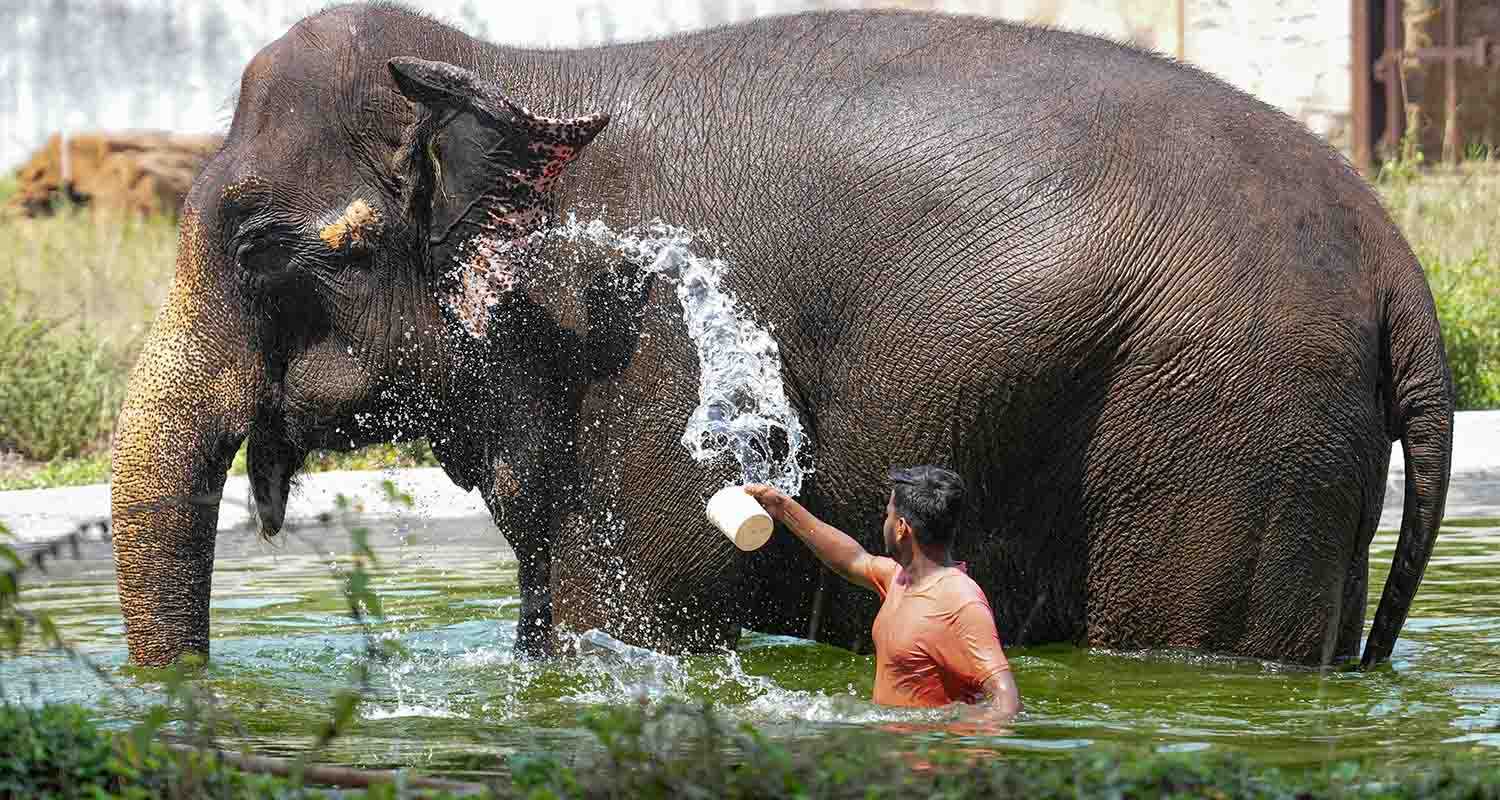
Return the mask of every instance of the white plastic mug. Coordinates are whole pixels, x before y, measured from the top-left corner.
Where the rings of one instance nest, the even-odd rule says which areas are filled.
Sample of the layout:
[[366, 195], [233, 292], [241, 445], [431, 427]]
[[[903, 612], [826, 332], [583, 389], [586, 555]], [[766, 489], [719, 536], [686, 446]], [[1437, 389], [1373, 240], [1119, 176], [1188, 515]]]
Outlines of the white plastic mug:
[[731, 485], [720, 490], [711, 497], [706, 508], [707, 518], [742, 551], [753, 551], [764, 545], [772, 535], [774, 525], [770, 516], [755, 498], [747, 493], [743, 486]]

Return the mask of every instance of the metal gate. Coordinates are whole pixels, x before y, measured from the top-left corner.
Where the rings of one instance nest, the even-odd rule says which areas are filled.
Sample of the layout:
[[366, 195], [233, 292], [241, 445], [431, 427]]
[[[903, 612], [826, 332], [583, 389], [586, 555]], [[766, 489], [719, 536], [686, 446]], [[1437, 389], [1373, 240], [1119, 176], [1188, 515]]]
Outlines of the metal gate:
[[1406, 133], [1407, 89], [1404, 70], [1413, 65], [1437, 62], [1444, 66], [1442, 159], [1454, 163], [1464, 155], [1463, 132], [1458, 124], [1458, 64], [1465, 63], [1481, 68], [1500, 63], [1500, 36], [1478, 36], [1459, 42], [1460, 0], [1442, 0], [1440, 11], [1444, 28], [1441, 46], [1405, 48], [1405, 12], [1403, 0], [1352, 0], [1351, 108], [1352, 126], [1351, 148], [1356, 165], [1362, 170], [1369, 170], [1378, 155], [1396, 154]]

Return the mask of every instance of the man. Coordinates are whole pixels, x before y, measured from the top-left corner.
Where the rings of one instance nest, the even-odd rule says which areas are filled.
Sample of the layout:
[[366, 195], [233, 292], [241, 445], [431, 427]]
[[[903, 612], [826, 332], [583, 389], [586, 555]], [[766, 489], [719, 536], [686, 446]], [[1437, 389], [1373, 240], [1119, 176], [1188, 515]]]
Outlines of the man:
[[877, 655], [873, 702], [901, 706], [942, 706], [953, 702], [982, 703], [1001, 715], [1012, 716], [1021, 709], [1020, 696], [998, 636], [990, 606], [981, 588], [967, 575], [965, 564], [953, 561], [951, 551], [966, 487], [958, 474], [931, 465], [891, 471], [893, 487], [887, 503], [883, 532], [885, 550], [895, 558], [872, 555], [847, 534], [817, 519], [800, 504], [773, 486], [753, 484], [745, 488], [769, 513], [802, 540], [824, 564], [850, 582], [879, 592], [883, 603], [871, 629]]

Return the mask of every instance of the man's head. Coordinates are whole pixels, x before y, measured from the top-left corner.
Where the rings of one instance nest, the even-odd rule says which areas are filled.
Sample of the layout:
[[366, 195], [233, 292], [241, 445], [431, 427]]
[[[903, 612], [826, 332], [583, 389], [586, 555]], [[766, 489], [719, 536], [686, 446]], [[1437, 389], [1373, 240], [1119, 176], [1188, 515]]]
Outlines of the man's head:
[[892, 492], [889, 498], [883, 530], [886, 551], [898, 557], [907, 553], [901, 548], [919, 545], [925, 548], [946, 551], [953, 543], [965, 496], [965, 485], [961, 477], [952, 471], [929, 465], [891, 469]]

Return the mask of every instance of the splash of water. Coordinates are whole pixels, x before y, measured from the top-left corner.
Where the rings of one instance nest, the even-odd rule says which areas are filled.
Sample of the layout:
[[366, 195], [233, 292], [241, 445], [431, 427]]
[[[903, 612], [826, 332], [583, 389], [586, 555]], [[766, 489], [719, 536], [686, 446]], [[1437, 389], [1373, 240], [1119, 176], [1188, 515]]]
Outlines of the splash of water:
[[688, 658], [668, 655], [624, 643], [599, 630], [592, 629], [580, 634], [563, 634], [566, 652], [571, 656], [567, 669], [574, 675], [585, 679], [582, 686], [559, 701], [584, 705], [617, 705], [646, 699], [656, 701], [671, 697], [712, 696], [716, 707], [740, 719], [765, 723], [797, 722], [848, 723], [941, 720], [946, 712], [923, 709], [901, 709], [879, 706], [855, 695], [852, 685], [846, 694], [784, 688], [771, 678], [746, 672], [739, 651], [724, 649], [715, 654]]
[[699, 360], [699, 402], [687, 421], [680, 441], [694, 460], [704, 464], [728, 453], [738, 461], [744, 482], [768, 483], [793, 496], [799, 494], [804, 477], [813, 469], [798, 458], [805, 439], [801, 422], [785, 396], [778, 345], [766, 329], [754, 321], [721, 284], [729, 265], [722, 259], [705, 257], [693, 252], [694, 232], [658, 221], [617, 232], [598, 219], [581, 224], [573, 214], [553, 232], [573, 242], [586, 242], [619, 250], [643, 271], [674, 282], [688, 336], [695, 344]]
[[[630, 645], [594, 628], [580, 634], [560, 631], [560, 659], [545, 661], [517, 660], [513, 650], [515, 622], [499, 621], [499, 634], [492, 643], [460, 642], [455, 648], [446, 636], [403, 635], [409, 652], [401, 658], [375, 668], [375, 691], [360, 708], [360, 717], [373, 721], [405, 718], [466, 719], [478, 722], [512, 722], [529, 720], [537, 710], [538, 698], [565, 706], [584, 707], [620, 705], [693, 697], [712, 698], [715, 708], [735, 719], [775, 726], [811, 723], [848, 724], [940, 722], [952, 714], [951, 710], [907, 709], [879, 706], [858, 695], [852, 684], [846, 692], [785, 688], [772, 677], [747, 672], [739, 652], [727, 649], [690, 657], [669, 655]], [[359, 658], [353, 648], [331, 657], [340, 672]], [[455, 692], [454, 687], [480, 675], [481, 692]]]

